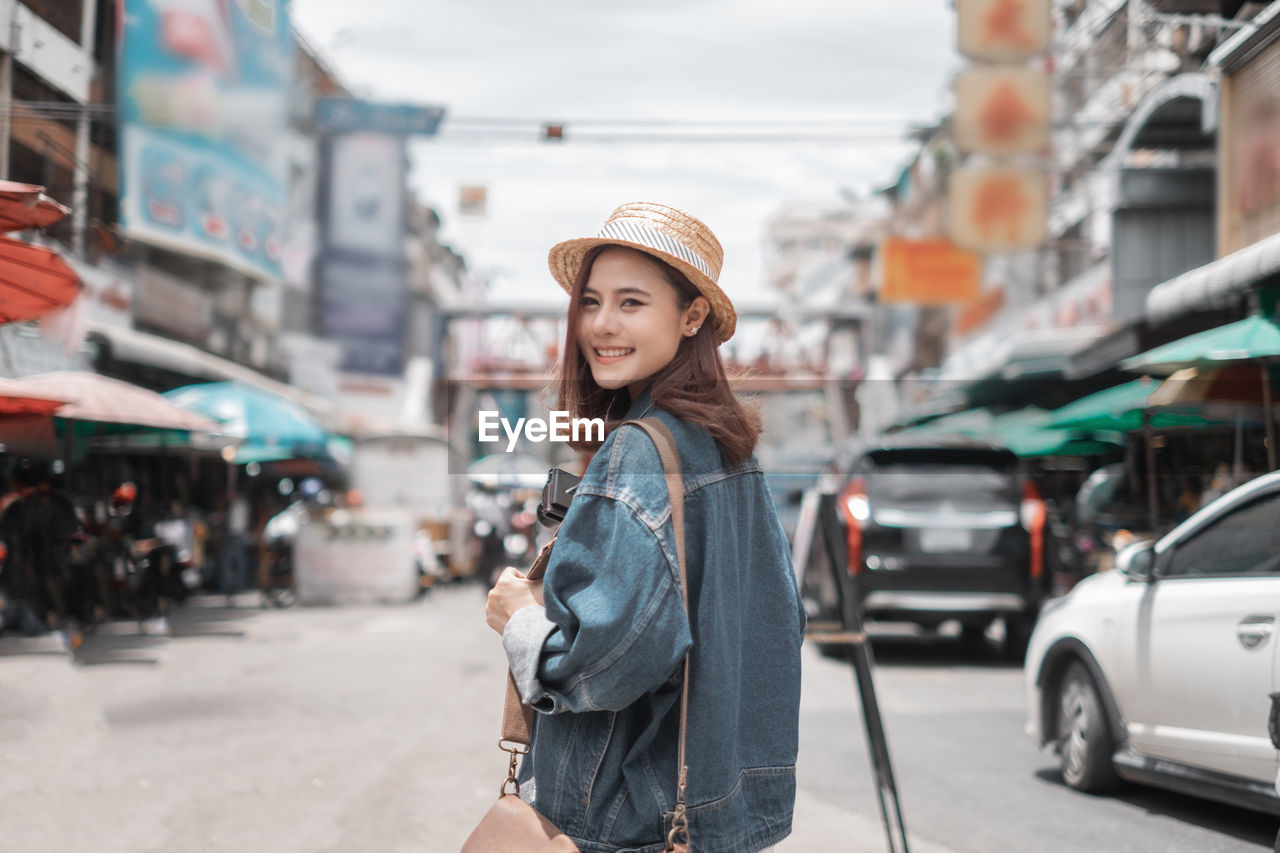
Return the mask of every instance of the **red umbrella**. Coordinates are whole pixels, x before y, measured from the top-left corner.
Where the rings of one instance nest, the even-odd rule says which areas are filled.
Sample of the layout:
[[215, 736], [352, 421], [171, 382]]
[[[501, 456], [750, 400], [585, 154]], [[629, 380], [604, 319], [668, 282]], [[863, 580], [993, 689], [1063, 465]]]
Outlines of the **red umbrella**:
[[58, 222], [70, 215], [71, 209], [45, 195], [43, 186], [9, 181], [0, 181], [0, 233], [32, 229], [42, 229]]
[[0, 323], [35, 319], [50, 311], [70, 304], [78, 294], [81, 284], [79, 277], [57, 253], [43, 247], [0, 236]]

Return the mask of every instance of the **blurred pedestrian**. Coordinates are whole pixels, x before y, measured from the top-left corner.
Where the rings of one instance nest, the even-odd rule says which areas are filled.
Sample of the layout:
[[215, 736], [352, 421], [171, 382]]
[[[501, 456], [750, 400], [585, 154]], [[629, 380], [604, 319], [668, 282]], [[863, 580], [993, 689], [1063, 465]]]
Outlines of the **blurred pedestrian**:
[[[91, 600], [87, 591], [74, 585], [71, 570], [72, 541], [82, 527], [69, 497], [54, 487], [49, 464], [43, 460], [24, 458], [17, 465], [13, 474], [14, 487], [2, 502], [5, 508], [0, 513], [0, 533], [7, 548], [6, 568], [13, 574], [13, 597], [29, 606], [30, 613], [20, 617], [25, 634], [64, 626], [69, 616], [68, 602], [75, 603], [76, 617], [84, 621], [88, 616], [83, 603]], [[30, 620], [33, 615], [39, 626]]]
[[234, 605], [234, 596], [245, 589], [248, 574], [247, 547], [246, 537], [250, 529], [251, 517], [251, 507], [247, 498], [241, 493], [236, 493], [226, 504], [223, 539], [219, 550], [221, 590], [226, 597], [227, 606]]
[[[530, 750], [519, 771], [522, 796], [584, 849], [660, 849], [685, 808], [694, 849], [753, 853], [778, 842], [790, 832], [794, 802], [803, 610], [790, 564], [789, 548], [754, 453], [760, 420], [734, 397], [717, 347], [734, 332], [736, 313], [717, 281], [723, 251], [708, 226], [678, 210], [658, 204], [629, 204], [615, 211], [598, 237], [570, 240], [550, 250], [551, 273], [571, 296], [557, 405], [572, 417], [607, 421], [607, 438], [574, 443], [575, 449], [596, 451], [561, 526], [543, 582], [531, 582], [512, 567], [504, 572], [488, 599], [486, 622], [501, 634], [521, 695], [537, 712]], [[684, 478], [688, 613], [684, 609], [669, 498], [658, 450], [642, 429], [620, 425], [626, 418], [658, 418], [675, 435]], [[689, 671], [686, 773], [678, 765], [685, 652]]]

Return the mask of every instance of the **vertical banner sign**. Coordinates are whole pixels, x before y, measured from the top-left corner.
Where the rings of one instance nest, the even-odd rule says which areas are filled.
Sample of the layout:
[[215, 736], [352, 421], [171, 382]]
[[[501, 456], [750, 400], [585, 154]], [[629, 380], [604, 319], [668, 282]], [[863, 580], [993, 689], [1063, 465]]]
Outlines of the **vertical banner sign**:
[[288, 91], [293, 72], [294, 46], [286, 0], [121, 0], [117, 99], [120, 106], [120, 225], [129, 237], [223, 263], [262, 280], [279, 281], [281, 274], [281, 214], [284, 204]]
[[1015, 66], [994, 65], [970, 67], [957, 75], [954, 85], [956, 100], [954, 116], [955, 142], [962, 150], [973, 153], [1004, 155], [1042, 151], [1049, 147], [1050, 77], [1043, 71]]
[[404, 252], [405, 230], [405, 138], [378, 133], [346, 133], [329, 138], [326, 207], [317, 317], [320, 337], [338, 342], [344, 354], [339, 368], [349, 372], [397, 376], [403, 373], [405, 321], [407, 306], [408, 268]]
[[973, 60], [1003, 62], [1025, 60], [1044, 53], [1049, 48], [1051, 29], [1050, 0], [954, 0], [957, 16], [957, 47], [962, 54]]
[[1004, 252], [1031, 248], [1043, 243], [1046, 235], [1047, 194], [1048, 180], [1043, 171], [1024, 166], [965, 166], [953, 171], [950, 177], [948, 217], [952, 241], [957, 245], [977, 252]]

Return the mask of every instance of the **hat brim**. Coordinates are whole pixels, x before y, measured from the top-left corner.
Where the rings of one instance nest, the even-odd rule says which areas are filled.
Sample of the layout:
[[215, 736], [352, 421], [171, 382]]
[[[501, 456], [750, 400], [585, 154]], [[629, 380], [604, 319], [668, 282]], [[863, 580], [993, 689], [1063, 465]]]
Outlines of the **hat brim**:
[[593, 237], [567, 240], [552, 246], [548, 256], [548, 262], [553, 277], [564, 290], [571, 293], [585, 255], [592, 249], [603, 246], [620, 246], [635, 249], [658, 259], [683, 273], [689, 280], [710, 303], [718, 343], [723, 343], [732, 337], [736, 328], [736, 313], [730, 300], [716, 282], [696, 267], [680, 258], [641, 243], [609, 238]]

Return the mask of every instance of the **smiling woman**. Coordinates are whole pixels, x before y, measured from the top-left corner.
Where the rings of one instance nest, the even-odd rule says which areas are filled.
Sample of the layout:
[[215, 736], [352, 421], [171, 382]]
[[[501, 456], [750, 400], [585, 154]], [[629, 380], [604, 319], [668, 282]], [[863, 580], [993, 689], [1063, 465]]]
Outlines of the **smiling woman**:
[[665, 204], [633, 203], [617, 208], [596, 237], [564, 241], [549, 252], [555, 280], [571, 295], [557, 406], [574, 416], [604, 419], [606, 436], [573, 444], [594, 454], [566, 512], [543, 576], [507, 569], [489, 594], [485, 621], [501, 634], [519, 696], [538, 713], [529, 750], [512, 782], [534, 808], [583, 850], [685, 850], [692, 837], [698, 850], [760, 851], [789, 835], [795, 796], [794, 768], [798, 746], [799, 652], [805, 619], [784, 537], [763, 472], [752, 454], [760, 431], [758, 414], [741, 406], [730, 388], [717, 346], [733, 334], [737, 314], [718, 282], [723, 251], [708, 226]]

